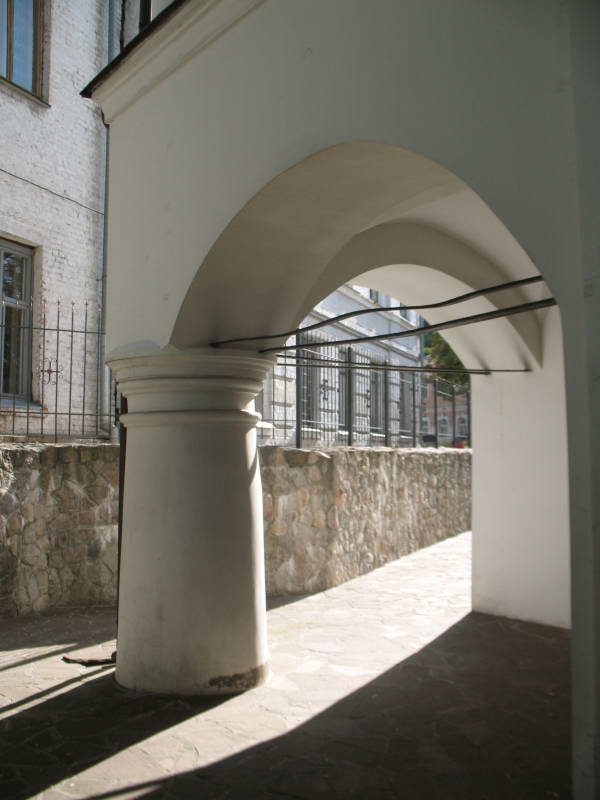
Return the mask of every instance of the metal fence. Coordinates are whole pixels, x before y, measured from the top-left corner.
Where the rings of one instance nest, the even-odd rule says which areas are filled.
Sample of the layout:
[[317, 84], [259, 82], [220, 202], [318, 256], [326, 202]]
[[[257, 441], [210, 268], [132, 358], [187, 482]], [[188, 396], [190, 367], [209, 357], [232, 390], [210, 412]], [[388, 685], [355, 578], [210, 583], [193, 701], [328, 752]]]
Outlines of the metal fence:
[[345, 446], [432, 447], [445, 446], [466, 447], [471, 445], [471, 409], [469, 388], [458, 390], [449, 382], [384, 358], [374, 352], [358, 347], [339, 346], [333, 341], [317, 350], [310, 350], [310, 343], [295, 356], [281, 356], [269, 377], [264, 390], [257, 398], [257, 409], [263, 418], [259, 426], [259, 443], [302, 447]]
[[104, 365], [104, 339], [101, 310], [97, 304], [85, 303], [78, 307], [73, 302], [66, 306], [59, 301], [51, 304], [41, 303], [38, 310], [31, 305], [17, 309], [3, 302], [0, 320], [0, 437], [18, 440], [102, 439], [110, 438], [114, 412], [114, 401], [109, 372]]
[[[452, 384], [384, 358], [377, 351], [355, 346], [342, 346], [321, 336], [317, 337], [327, 346], [312, 350], [308, 340], [304, 349], [279, 358], [256, 402], [263, 419], [259, 426], [259, 443], [302, 447], [361, 446], [413, 447], [422, 446], [471, 446], [470, 391], [456, 391]], [[0, 439], [37, 441], [110, 438], [115, 429], [116, 392], [108, 369], [104, 365], [104, 339], [101, 310], [97, 304], [81, 304], [42, 303], [39, 309], [2, 304], [0, 322]]]

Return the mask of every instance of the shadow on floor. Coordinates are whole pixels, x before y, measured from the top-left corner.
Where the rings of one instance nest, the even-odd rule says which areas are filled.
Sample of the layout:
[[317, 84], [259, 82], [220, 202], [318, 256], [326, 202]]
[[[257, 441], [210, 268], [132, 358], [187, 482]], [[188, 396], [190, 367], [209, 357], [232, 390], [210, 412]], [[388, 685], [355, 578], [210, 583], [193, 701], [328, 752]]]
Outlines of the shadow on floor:
[[[309, 594], [299, 594], [297, 595], [275, 596], [268, 596], [266, 600], [267, 611], [286, 606], [303, 600], [313, 595]], [[318, 594], [316, 592], [312, 594]]]
[[[54, 609], [50, 612], [23, 617], [1, 618], [0, 663], [0, 672], [12, 669], [47, 658], [50, 653], [63, 654], [89, 647], [114, 639], [115, 635], [117, 611], [116, 607], [107, 607], [69, 607]], [[38, 648], [43, 649], [40, 653], [21, 659], [16, 659], [7, 654], [12, 652]]]
[[[569, 798], [570, 729], [568, 687], [569, 640], [566, 631], [471, 613], [425, 648], [291, 732], [246, 750], [211, 766], [94, 797], [134, 796], [231, 800], [330, 800], [340, 798], [367, 800], [541, 800]], [[4, 800], [28, 797], [148, 737], [215, 706], [220, 699], [177, 699], [137, 694], [117, 687], [111, 674], [103, 675], [12, 716], [0, 724], [0, 794]]]

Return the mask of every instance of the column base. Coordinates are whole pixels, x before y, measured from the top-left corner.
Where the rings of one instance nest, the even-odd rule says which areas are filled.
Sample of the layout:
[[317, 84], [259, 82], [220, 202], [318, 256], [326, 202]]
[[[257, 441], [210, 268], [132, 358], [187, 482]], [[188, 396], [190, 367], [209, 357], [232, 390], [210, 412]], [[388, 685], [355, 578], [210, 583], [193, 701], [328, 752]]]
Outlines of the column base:
[[115, 678], [117, 684], [122, 688], [149, 694], [178, 696], [185, 697], [194, 697], [228, 695], [239, 694], [258, 687], [265, 683], [270, 675], [270, 666], [266, 663], [244, 672], [210, 678], [205, 686], [201, 686], [196, 690], [187, 692], [180, 689], [175, 690], [161, 689], [154, 687], [145, 688], [133, 681], [134, 685], [129, 685], [128, 681], [119, 680], [119, 672], [117, 667]]

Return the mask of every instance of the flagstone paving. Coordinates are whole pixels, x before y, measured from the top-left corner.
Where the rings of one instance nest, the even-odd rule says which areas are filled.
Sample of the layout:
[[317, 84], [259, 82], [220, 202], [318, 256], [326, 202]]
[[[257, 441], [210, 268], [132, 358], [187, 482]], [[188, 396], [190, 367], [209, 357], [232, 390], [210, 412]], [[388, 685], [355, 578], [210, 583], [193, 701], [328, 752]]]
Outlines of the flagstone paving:
[[0, 797], [4, 800], [34, 797], [61, 800], [68, 798], [199, 798], [203, 800], [334, 800], [353, 797], [363, 800], [530, 800], [569, 797], [569, 761], [568, 634], [563, 630], [470, 613], [470, 535], [461, 534], [321, 594], [272, 602], [269, 618], [272, 675], [264, 687], [230, 698], [178, 698], [137, 694], [117, 686], [111, 666], [87, 668], [62, 662], [61, 655], [109, 656], [116, 643], [114, 609], [79, 609], [2, 621], [0, 639]]

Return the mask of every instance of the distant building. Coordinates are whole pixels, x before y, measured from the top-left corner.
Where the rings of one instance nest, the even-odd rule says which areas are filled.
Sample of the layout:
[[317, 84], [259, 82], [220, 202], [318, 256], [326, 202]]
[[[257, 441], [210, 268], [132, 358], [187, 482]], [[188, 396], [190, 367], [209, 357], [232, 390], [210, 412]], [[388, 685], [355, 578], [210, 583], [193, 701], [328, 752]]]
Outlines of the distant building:
[[[324, 299], [302, 322], [303, 327], [358, 309], [373, 309], [374, 313], [346, 319], [304, 334], [305, 349], [291, 352], [286, 360], [280, 358], [257, 402], [263, 420], [259, 428], [259, 441], [264, 444], [284, 444], [308, 447], [353, 445], [362, 446], [458, 446], [470, 443], [469, 400], [465, 392], [455, 393], [445, 381], [433, 382], [427, 374], [410, 370], [424, 365], [421, 337], [414, 336], [350, 345], [337, 345], [338, 340], [403, 331], [409, 332], [424, 322], [412, 309], [385, 310], [400, 305], [398, 300], [358, 285], [344, 285]], [[314, 347], [315, 343], [326, 343], [326, 347]], [[292, 338], [289, 343], [302, 343]]]

